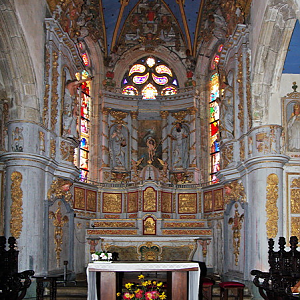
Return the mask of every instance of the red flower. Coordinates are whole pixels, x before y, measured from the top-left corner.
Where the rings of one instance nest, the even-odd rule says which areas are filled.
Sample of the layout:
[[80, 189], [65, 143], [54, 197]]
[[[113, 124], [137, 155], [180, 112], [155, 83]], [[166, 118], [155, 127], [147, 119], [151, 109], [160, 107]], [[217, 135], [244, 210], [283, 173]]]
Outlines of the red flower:
[[123, 296], [123, 299], [132, 299], [131, 294], [132, 293], [126, 292], [125, 292]]

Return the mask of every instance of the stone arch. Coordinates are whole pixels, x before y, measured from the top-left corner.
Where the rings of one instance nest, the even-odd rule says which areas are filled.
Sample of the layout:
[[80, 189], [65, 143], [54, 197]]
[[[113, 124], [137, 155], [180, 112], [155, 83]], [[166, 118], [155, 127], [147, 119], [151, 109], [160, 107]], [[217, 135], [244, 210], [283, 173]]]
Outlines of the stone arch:
[[268, 112], [269, 102], [272, 94], [278, 92], [280, 85], [280, 80], [286, 54], [294, 27], [296, 20], [296, 13], [298, 6], [294, 0], [283, 1], [277, 0], [270, 0], [265, 11], [256, 49], [256, 53], [252, 63], [252, 111], [253, 125], [256, 126], [266, 123], [268, 120]]
[[40, 109], [38, 100], [35, 73], [33, 67], [32, 62], [22, 29], [16, 14], [9, 0], [5, 0], [1, 2], [0, 13], [0, 72], [3, 78], [3, 81], [1, 89], [4, 89], [6, 95], [9, 100], [10, 112], [10, 119], [25, 119], [35, 121], [39, 121], [40, 113]]

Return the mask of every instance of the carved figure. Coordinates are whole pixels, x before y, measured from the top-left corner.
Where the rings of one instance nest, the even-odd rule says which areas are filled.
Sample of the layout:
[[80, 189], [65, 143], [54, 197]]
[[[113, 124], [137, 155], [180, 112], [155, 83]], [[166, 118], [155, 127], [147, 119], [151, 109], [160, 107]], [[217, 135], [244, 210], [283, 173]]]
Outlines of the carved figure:
[[124, 135], [122, 131], [122, 127], [124, 127], [120, 124], [118, 124], [114, 130], [110, 138], [110, 153], [112, 162], [112, 166], [114, 170], [115, 169], [125, 170], [125, 159], [126, 149], [127, 143]]
[[147, 139], [146, 144], [148, 148], [148, 153], [149, 161], [152, 162], [154, 161], [154, 157], [156, 150], [156, 143], [154, 139], [150, 137], [150, 138]]
[[77, 94], [77, 90], [82, 83], [88, 81], [89, 81], [93, 78], [86, 78], [88, 79], [78, 80], [69, 80], [66, 82], [65, 91], [64, 101], [63, 116], [63, 135], [78, 139], [79, 134], [78, 133], [77, 125], [78, 109], [78, 103], [76, 98]]
[[172, 141], [172, 165], [173, 169], [184, 169], [188, 167], [188, 135], [186, 131], [183, 127], [181, 123], [177, 122], [175, 126], [175, 129], [171, 135], [169, 135]]
[[12, 151], [15, 152], [23, 152], [24, 143], [23, 134], [22, 135], [23, 128], [16, 127], [14, 131], [12, 133]]
[[293, 108], [293, 112], [288, 122], [288, 147], [290, 151], [299, 151], [300, 149], [300, 106], [299, 104], [295, 104]]
[[222, 101], [221, 102], [221, 112], [220, 110], [221, 116], [221, 127], [222, 139], [232, 139], [233, 137], [233, 125], [234, 127], [233, 118], [233, 92], [231, 87], [227, 87], [224, 93], [224, 97]]

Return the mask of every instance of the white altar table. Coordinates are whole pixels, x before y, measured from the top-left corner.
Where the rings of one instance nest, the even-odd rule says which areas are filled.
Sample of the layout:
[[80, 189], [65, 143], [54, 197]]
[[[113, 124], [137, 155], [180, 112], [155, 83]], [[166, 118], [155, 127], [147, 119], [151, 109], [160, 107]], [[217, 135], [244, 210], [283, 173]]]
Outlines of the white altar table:
[[[101, 263], [89, 263], [87, 269], [88, 291], [88, 300], [112, 300], [116, 299], [116, 272], [134, 272], [161, 271], [168, 272], [168, 294], [172, 300], [193, 300], [198, 299], [200, 276], [200, 268], [198, 263], [194, 262], [158, 262], [160, 261], [152, 262], [136, 261], [138, 262], [123, 262]], [[100, 299], [97, 298], [96, 273], [100, 271]]]

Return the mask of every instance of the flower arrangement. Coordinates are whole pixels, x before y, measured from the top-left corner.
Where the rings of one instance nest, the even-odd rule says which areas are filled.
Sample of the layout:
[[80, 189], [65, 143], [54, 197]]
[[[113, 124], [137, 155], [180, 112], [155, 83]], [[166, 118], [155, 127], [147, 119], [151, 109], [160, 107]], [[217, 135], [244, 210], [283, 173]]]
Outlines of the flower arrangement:
[[125, 284], [125, 289], [127, 290], [122, 293], [118, 292], [116, 296], [120, 299], [142, 300], [142, 299], [146, 300], [159, 299], [167, 299], [167, 295], [165, 293], [162, 289], [164, 285], [163, 282], [160, 282], [148, 280], [144, 280], [144, 275], [139, 275], [138, 278], [141, 282], [140, 284], [128, 283]]
[[96, 252], [92, 254], [92, 261], [108, 261], [112, 260], [112, 253], [106, 252]]

